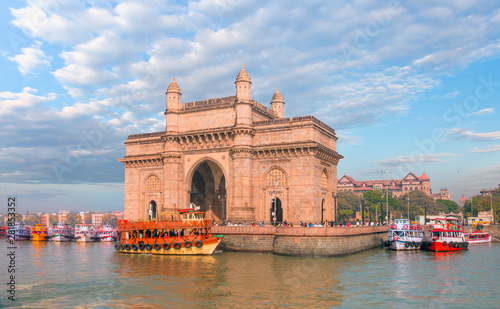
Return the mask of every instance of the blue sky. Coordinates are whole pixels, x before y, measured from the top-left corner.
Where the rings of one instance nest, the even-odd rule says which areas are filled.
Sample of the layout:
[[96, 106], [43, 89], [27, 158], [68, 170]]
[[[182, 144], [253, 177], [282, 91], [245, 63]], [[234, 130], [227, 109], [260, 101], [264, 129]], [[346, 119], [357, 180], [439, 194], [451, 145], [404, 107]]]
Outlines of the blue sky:
[[0, 194], [5, 202], [7, 195], [18, 195], [21, 211], [92, 210], [123, 210], [124, 166], [115, 160], [125, 155], [124, 141], [129, 134], [164, 130], [165, 91], [174, 75], [183, 93], [182, 102], [234, 95], [234, 78], [244, 64], [252, 79], [252, 98], [268, 105], [277, 86], [285, 98], [285, 117], [313, 115], [334, 128], [339, 136], [338, 151], [346, 157], [339, 163], [338, 176], [346, 174], [358, 180], [385, 179], [384, 170], [392, 179], [401, 179], [410, 171], [419, 176], [424, 172], [430, 177], [433, 193], [447, 187], [456, 201], [463, 194], [469, 197], [484, 188], [496, 188], [500, 182], [500, 127], [499, 123], [500, 81], [500, 5], [492, 1], [421, 1], [409, 4], [397, 1], [275, 1], [205, 0], [186, 3], [182, 1], [120, 1], [32, 0], [2, 2], [0, 13], [0, 105]]

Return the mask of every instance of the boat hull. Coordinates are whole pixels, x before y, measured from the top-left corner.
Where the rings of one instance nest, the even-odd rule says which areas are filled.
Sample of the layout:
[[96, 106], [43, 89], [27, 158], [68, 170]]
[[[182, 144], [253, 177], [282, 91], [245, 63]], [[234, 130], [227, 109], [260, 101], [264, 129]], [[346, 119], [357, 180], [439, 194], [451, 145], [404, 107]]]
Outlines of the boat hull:
[[77, 236], [75, 237], [75, 241], [80, 242], [94, 242], [95, 240], [95, 238], [93, 236], [89, 235], [80, 235], [82, 236]]
[[176, 248], [175, 243], [170, 243], [170, 247], [167, 251], [162, 247], [158, 250], [153, 247], [150, 251], [146, 248], [141, 249], [140, 246], [135, 244], [133, 245], [128, 244], [129, 247], [126, 248], [127, 244], [117, 243], [115, 244], [115, 248], [119, 252], [123, 253], [136, 254], [146, 254], [169, 255], [209, 255], [213, 254], [213, 253], [220, 242], [222, 238], [214, 238], [201, 242], [204, 244], [200, 247], [196, 247], [193, 243], [189, 248], [185, 246], [185, 243], [177, 243], [181, 245]]
[[467, 247], [466, 242], [460, 242], [460, 244], [466, 244], [464, 245], [460, 245], [459, 247], [453, 246], [447, 243], [446, 244], [440, 241], [433, 241], [428, 248], [429, 251], [440, 252], [444, 252], [463, 251], [467, 249]]
[[32, 236], [31, 240], [34, 241], [47, 241], [48, 239], [48, 234], [32, 234]]
[[65, 242], [72, 241], [72, 237], [65, 235], [57, 235], [57, 234], [51, 237], [52, 242], [53, 241], [58, 242]]
[[[388, 249], [398, 251], [421, 250], [421, 242], [424, 240], [422, 239], [418, 240], [413, 240], [403, 241], [405, 240], [392, 241]], [[412, 244], [415, 243], [415, 245]]]
[[487, 243], [491, 243], [491, 236], [490, 234], [488, 238], [480, 239], [466, 239], [466, 241], [470, 244], [476, 244]]

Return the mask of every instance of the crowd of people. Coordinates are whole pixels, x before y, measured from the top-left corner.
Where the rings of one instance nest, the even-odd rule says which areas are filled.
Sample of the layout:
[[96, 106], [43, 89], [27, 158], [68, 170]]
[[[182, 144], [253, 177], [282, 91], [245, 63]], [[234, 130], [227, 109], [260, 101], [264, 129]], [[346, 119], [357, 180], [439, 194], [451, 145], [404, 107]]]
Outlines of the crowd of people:
[[[317, 223], [307, 222], [303, 222], [301, 219], [300, 223], [300, 227], [359, 227], [363, 225], [366, 226], [379, 226], [386, 225], [386, 222], [365, 222], [363, 223], [358, 220], [354, 222], [347, 221], [343, 222], [328, 221], [324, 221]], [[233, 223], [229, 221], [221, 223], [221, 224], [214, 219], [213, 222], [213, 226], [262, 226], [266, 225], [264, 221], [260, 221], [257, 223], [253, 222], [249, 223], [246, 221]], [[286, 220], [282, 222], [276, 222], [274, 225], [271, 221], [271, 225], [282, 227], [294, 227], [294, 224]]]

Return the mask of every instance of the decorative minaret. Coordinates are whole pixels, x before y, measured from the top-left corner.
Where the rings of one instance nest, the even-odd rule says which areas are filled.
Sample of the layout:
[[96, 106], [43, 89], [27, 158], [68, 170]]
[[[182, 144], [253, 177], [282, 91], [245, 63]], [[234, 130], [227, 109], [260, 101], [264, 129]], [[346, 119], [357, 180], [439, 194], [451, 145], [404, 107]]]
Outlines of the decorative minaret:
[[[236, 88], [236, 100], [234, 104], [236, 115], [236, 120], [235, 127], [233, 131], [233, 146], [230, 152], [233, 169], [232, 182], [227, 203], [228, 207], [228, 220], [235, 221], [241, 221], [246, 220], [253, 221], [255, 217], [252, 193], [252, 146], [253, 134], [251, 90], [251, 79], [243, 66], [237, 77], [235, 82]], [[234, 208], [228, 205], [234, 205]]]
[[168, 87], [166, 92], [167, 100], [167, 105], [165, 113], [166, 117], [166, 129], [167, 133], [178, 133], [179, 125], [178, 113], [180, 112], [180, 102], [182, 93], [176, 81], [174, 76], [172, 83]]
[[236, 100], [235, 104], [236, 110], [236, 125], [252, 126], [252, 117], [251, 104], [252, 106], [251, 97], [251, 86], [252, 82], [248, 74], [243, 66], [237, 77], [235, 81], [236, 89]]
[[284, 118], [284, 105], [285, 103], [283, 98], [279, 91], [278, 87], [275, 93], [272, 98], [271, 103], [272, 110], [274, 111], [275, 115], [279, 118]]

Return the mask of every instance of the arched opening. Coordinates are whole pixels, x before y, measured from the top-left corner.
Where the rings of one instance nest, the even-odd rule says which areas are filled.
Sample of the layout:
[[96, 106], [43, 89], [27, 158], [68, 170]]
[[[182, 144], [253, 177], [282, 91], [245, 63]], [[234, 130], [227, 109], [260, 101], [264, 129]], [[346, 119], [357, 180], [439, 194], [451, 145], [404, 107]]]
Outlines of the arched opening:
[[227, 194], [224, 174], [220, 166], [213, 162], [207, 160], [200, 164], [194, 171], [191, 181], [190, 204], [198, 210], [206, 213], [206, 218], [211, 220], [214, 219], [220, 222], [224, 222], [227, 217], [227, 205], [226, 207]]
[[152, 220], [156, 220], [157, 218], [157, 205], [155, 201], [153, 200], [151, 200], [148, 207], [148, 217], [150, 221]]
[[270, 208], [272, 222], [275, 224], [278, 224], [282, 222], [283, 220], [283, 212], [281, 200], [278, 198], [273, 198], [271, 202], [271, 210]]

